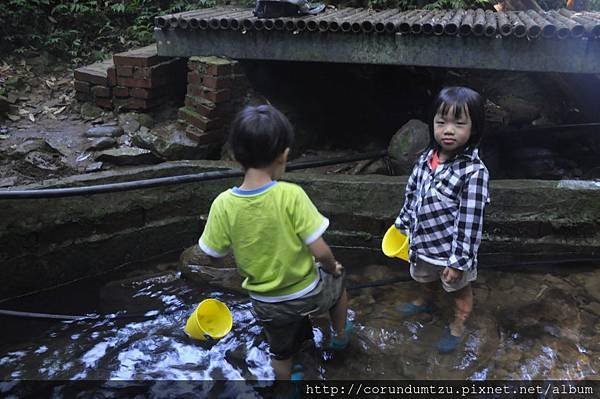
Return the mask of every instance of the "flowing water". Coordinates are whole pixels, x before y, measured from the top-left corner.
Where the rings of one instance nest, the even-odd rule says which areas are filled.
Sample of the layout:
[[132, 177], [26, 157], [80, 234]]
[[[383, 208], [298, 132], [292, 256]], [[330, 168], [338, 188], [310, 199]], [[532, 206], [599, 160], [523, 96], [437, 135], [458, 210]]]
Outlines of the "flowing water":
[[[243, 380], [259, 382], [274, 379], [269, 362], [267, 343], [251, 312], [251, 304], [246, 296], [189, 281], [173, 264], [136, 271], [125, 278], [121, 275], [102, 281], [82, 282], [20, 300], [1, 303], [0, 308], [64, 314], [99, 313], [109, 317], [79, 321], [31, 320], [1, 316], [0, 375], [5, 380], [122, 380], [135, 385], [132, 381], [149, 380], [166, 382], [176, 380]], [[597, 372], [600, 367], [600, 268], [575, 272], [569, 269], [556, 273], [481, 270], [474, 286], [475, 308], [459, 350], [449, 355], [438, 354], [434, 347], [451, 313], [451, 301], [446, 293], [437, 294], [435, 311], [432, 316], [401, 319], [393, 308], [417, 295], [419, 284], [410, 281], [381, 286], [350, 290], [351, 316], [354, 320], [355, 330], [350, 347], [343, 353], [330, 353], [324, 349], [330, 334], [327, 317], [314, 319], [315, 345], [306, 345], [298, 359], [305, 365], [305, 379], [440, 379], [461, 380], [598, 379]], [[229, 305], [234, 319], [232, 332], [217, 342], [200, 342], [189, 339], [183, 332], [185, 321], [200, 300], [210, 297], [216, 298]], [[348, 286], [370, 280], [394, 277], [397, 270], [384, 265], [371, 265], [349, 274]], [[22, 389], [18, 381], [0, 383], [2, 397]]]

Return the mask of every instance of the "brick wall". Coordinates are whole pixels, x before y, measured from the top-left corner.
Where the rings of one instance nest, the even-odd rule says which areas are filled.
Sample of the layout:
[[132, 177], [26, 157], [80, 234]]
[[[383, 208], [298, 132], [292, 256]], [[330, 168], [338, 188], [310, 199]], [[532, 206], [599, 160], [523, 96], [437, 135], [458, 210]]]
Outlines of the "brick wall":
[[191, 57], [188, 62], [187, 84], [187, 94], [185, 98], [185, 106], [179, 109], [178, 115], [180, 123], [188, 136], [201, 144], [224, 142], [227, 136], [227, 131], [234, 113], [244, 98], [248, 88], [248, 83], [240, 65], [238, 61], [217, 57]]
[[167, 57], [161, 57], [157, 55], [156, 44], [146, 47], [116, 54], [109, 60], [76, 69], [74, 73], [75, 80], [76, 98], [81, 101], [90, 101], [101, 107], [110, 109], [115, 108], [144, 111], [165, 103], [175, 97], [183, 97], [185, 89], [186, 73], [186, 59]]

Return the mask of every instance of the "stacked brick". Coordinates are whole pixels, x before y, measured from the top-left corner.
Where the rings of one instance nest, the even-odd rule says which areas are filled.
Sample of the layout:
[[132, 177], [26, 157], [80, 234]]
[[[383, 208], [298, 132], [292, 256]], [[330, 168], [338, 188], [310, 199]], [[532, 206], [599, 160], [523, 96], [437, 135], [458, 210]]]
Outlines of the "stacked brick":
[[75, 83], [75, 96], [77, 100], [85, 102], [86, 101], [92, 102], [103, 108], [112, 108], [112, 88], [116, 81], [114, 65], [112, 60], [105, 61], [96, 63], [76, 69], [74, 73]]
[[114, 55], [113, 59], [81, 68], [75, 70], [75, 80], [76, 98], [82, 101], [90, 101], [103, 108], [117, 108], [135, 110], [148, 110], [162, 104], [175, 97], [182, 97], [185, 90], [185, 60], [179, 58], [161, 57], [157, 55], [156, 44], [146, 47]]
[[185, 98], [185, 106], [179, 109], [178, 115], [180, 123], [188, 136], [200, 144], [221, 143], [226, 140], [228, 126], [234, 111], [245, 95], [248, 86], [246, 78], [237, 61], [216, 57], [191, 57], [188, 62], [187, 87], [187, 94]]

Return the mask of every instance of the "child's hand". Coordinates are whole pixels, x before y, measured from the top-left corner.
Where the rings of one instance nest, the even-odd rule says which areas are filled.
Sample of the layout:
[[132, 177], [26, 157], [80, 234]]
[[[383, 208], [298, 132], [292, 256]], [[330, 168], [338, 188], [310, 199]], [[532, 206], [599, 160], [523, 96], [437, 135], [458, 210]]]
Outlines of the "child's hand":
[[335, 277], [339, 277], [342, 275], [344, 268], [341, 263], [340, 264], [337, 260], [335, 264], [336, 266], [334, 272], [331, 274]]
[[451, 284], [459, 280], [462, 276], [463, 271], [446, 266], [442, 272], [442, 276], [443, 278], [447, 283]]

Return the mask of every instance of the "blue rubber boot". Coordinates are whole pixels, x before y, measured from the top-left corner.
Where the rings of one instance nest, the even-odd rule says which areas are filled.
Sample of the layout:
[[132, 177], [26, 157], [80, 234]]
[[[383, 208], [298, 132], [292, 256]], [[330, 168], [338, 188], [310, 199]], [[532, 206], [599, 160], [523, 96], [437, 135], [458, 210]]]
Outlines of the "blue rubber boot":
[[344, 330], [344, 338], [339, 338], [332, 334], [331, 340], [328, 349], [335, 351], [341, 351], [347, 348], [349, 344], [350, 338], [351, 332], [352, 334], [354, 328], [353, 324], [351, 320], [347, 319]]
[[458, 346], [461, 341], [461, 337], [452, 335], [450, 331], [449, 327], [445, 327], [443, 334], [440, 340], [438, 341], [437, 348], [440, 353], [449, 353], [454, 351]]

